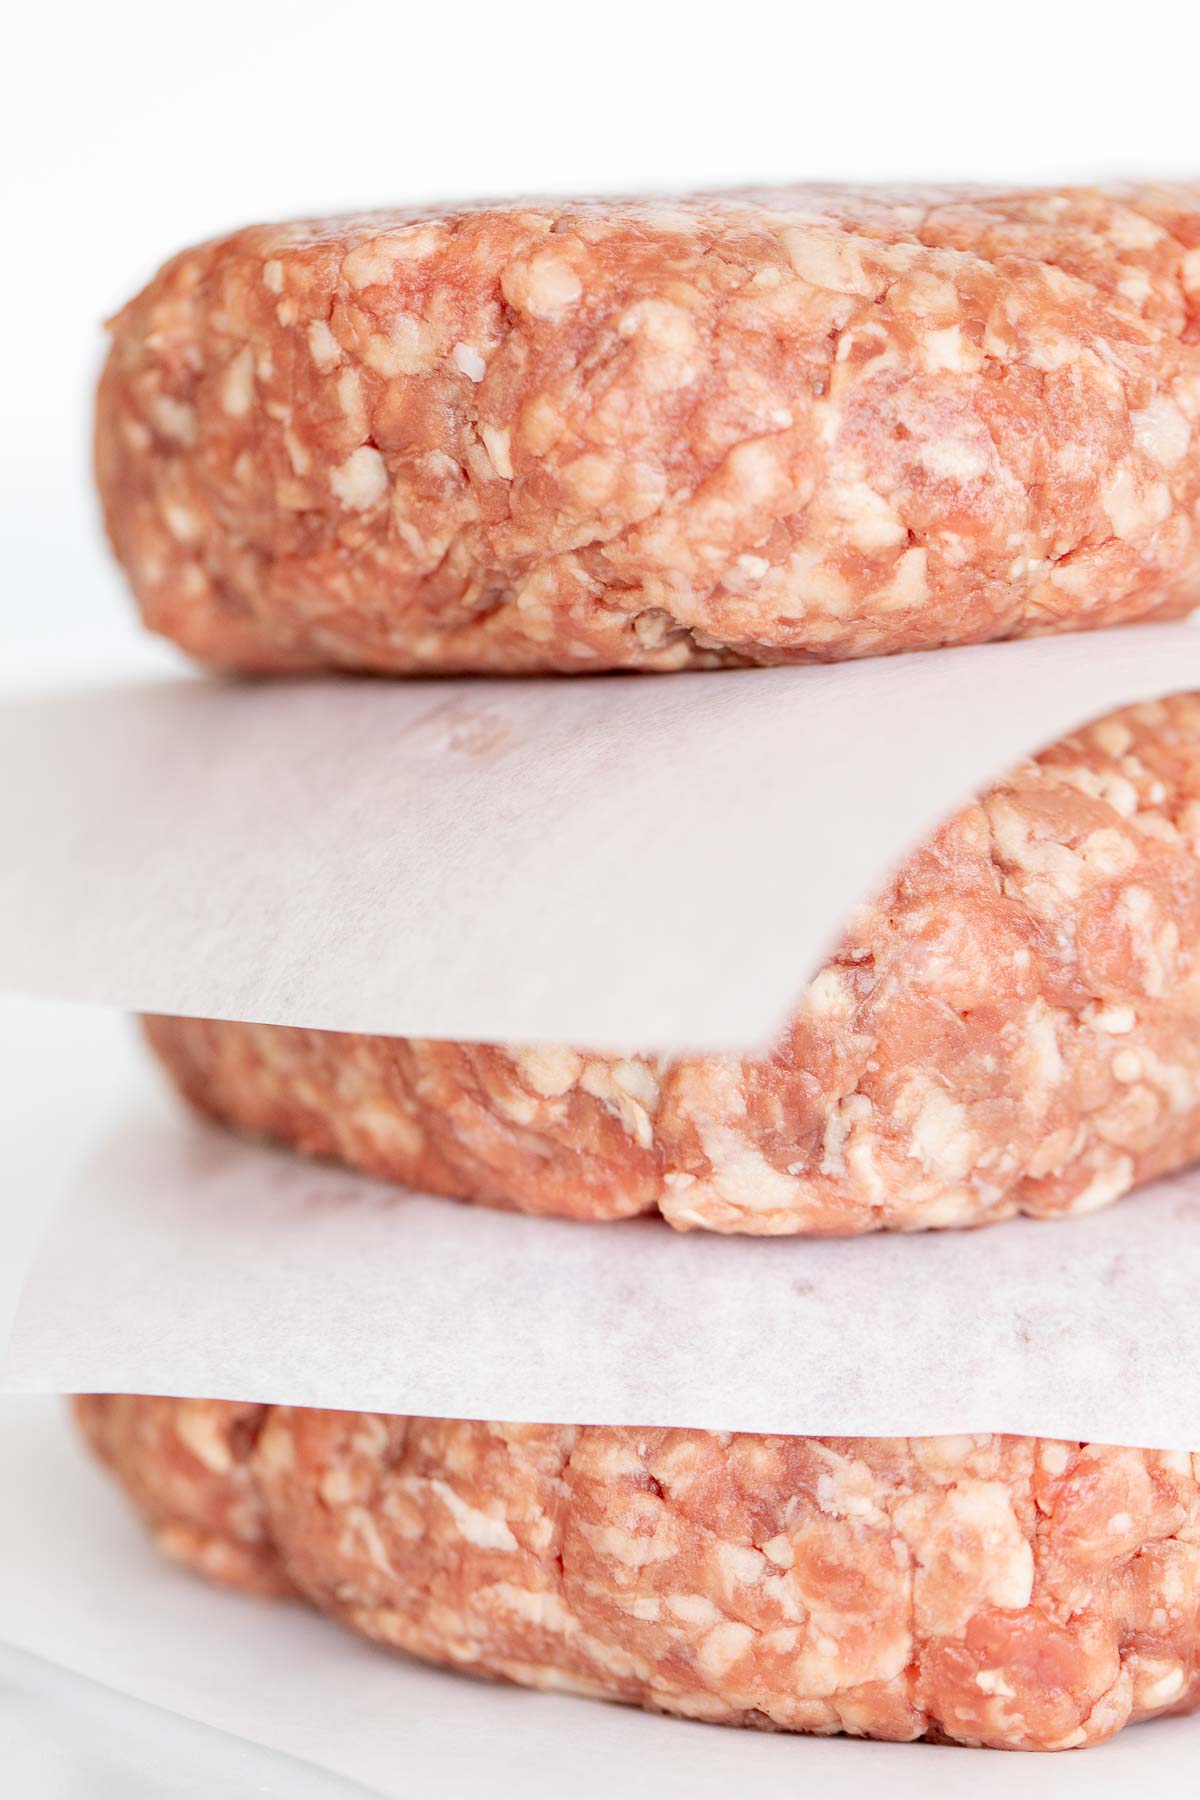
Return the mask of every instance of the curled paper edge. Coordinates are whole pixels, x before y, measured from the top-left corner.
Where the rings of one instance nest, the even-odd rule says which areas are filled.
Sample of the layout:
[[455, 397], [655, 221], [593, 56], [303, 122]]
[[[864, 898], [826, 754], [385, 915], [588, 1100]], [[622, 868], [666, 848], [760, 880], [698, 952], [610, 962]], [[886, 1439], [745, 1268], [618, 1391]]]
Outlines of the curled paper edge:
[[419, 1037], [669, 1051], [765, 1047], [854, 909], [930, 827], [1025, 754], [1121, 704], [1200, 686], [1200, 630], [1152, 626], [804, 668], [542, 682], [383, 683], [342, 679], [256, 685], [194, 680], [124, 682], [0, 700], [0, 760], [22, 776], [0, 787], [0, 989], [141, 1010]]

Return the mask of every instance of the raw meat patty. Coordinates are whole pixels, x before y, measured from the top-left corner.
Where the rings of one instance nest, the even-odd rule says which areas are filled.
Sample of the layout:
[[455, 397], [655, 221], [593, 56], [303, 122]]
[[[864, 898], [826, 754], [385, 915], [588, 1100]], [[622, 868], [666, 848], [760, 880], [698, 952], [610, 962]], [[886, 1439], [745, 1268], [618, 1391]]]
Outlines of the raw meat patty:
[[543, 1688], [579, 1692], [728, 1724], [906, 1740], [929, 1737], [1016, 1749], [1061, 1749], [1096, 1743], [1132, 1721], [1200, 1702], [1200, 1469], [1190, 1455], [1029, 1438], [811, 1439], [656, 1429], [512, 1425], [124, 1396], [89, 1396], [77, 1402], [81, 1425], [173, 1557], [239, 1587], [288, 1587], [367, 1636], [438, 1663]]
[[1064, 740], [1015, 771], [938, 832], [854, 921], [840, 948], [809, 986], [776, 1051], [758, 1060], [597, 1055], [568, 1048], [463, 1045], [173, 1018], [148, 1020], [149, 1039], [191, 1102], [226, 1122], [418, 1187], [521, 1210], [600, 1220], [658, 1209], [674, 1225], [730, 1232], [834, 1234], [985, 1223], [1020, 1212], [1044, 1216], [1087, 1212], [1200, 1155], [1200, 695], [1126, 709]]
[[830, 659], [1180, 614], [1200, 598], [1200, 187], [1147, 185], [1046, 191], [787, 188], [669, 200], [533, 201], [260, 226], [179, 254], [116, 318], [99, 397], [96, 467], [111, 538], [150, 625], [210, 664], [259, 671], [337, 666], [382, 671], [583, 671]]

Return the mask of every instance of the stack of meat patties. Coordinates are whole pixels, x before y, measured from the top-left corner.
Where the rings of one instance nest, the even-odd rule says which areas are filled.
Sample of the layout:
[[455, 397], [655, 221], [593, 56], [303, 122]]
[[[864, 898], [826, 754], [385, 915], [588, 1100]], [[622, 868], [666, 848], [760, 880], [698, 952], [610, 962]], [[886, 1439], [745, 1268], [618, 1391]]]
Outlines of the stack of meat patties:
[[[177, 256], [116, 319], [99, 399], [97, 468], [109, 532], [150, 627], [223, 670], [573, 675], [608, 670], [689, 671], [848, 658], [1182, 615], [1200, 600], [1200, 186], [1050, 191], [780, 189], [674, 200], [498, 203], [254, 228]], [[1133, 1720], [1200, 1704], [1200, 1462], [1187, 1455], [1036, 1438], [822, 1439], [565, 1423], [530, 1426], [129, 1396], [80, 1399], [81, 1424], [169, 1554], [235, 1587], [303, 1597], [371, 1637], [456, 1668], [732, 1724], [1046, 1750], [1092, 1744]], [[190, 1103], [230, 1126], [462, 1201], [599, 1221], [658, 1211], [675, 1228], [781, 1235], [925, 1229], [1088, 1212], [1200, 1154], [1200, 695], [1182, 695], [1106, 717], [1021, 765], [943, 826], [854, 918], [769, 1057], [611, 1055], [574, 1047], [431, 1042], [182, 1018], [148, 1019], [148, 1040]]]

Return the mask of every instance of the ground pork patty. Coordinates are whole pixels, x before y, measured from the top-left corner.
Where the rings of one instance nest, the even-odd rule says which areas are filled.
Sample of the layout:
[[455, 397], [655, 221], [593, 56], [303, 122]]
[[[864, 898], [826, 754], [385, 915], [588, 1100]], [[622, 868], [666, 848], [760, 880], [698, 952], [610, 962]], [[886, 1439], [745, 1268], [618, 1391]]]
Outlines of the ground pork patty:
[[818, 1439], [659, 1429], [513, 1425], [125, 1396], [87, 1396], [76, 1402], [81, 1425], [173, 1557], [237, 1586], [293, 1588], [365, 1635], [435, 1662], [538, 1687], [583, 1692], [716, 1722], [907, 1740], [926, 1736], [1008, 1748], [1059, 1749], [1099, 1742], [1130, 1721], [1200, 1703], [1200, 1460], [1189, 1455], [1032, 1438]]
[[1200, 1155], [1200, 694], [1125, 709], [1064, 740], [1016, 770], [940, 830], [856, 918], [840, 948], [811, 984], [774, 1054], [752, 1062], [716, 1055], [673, 1060], [592, 1054], [563, 1047], [479, 1046], [173, 1018], [148, 1020], [149, 1039], [190, 1101], [225, 1122], [414, 1186], [520, 1210], [601, 1220], [659, 1209], [675, 1227], [771, 1234], [833, 1234], [983, 1223], [1016, 1213], [1085, 1213]]
[[1140, 186], [1057, 191], [778, 189], [671, 200], [546, 201], [389, 213], [249, 229], [177, 255], [115, 319], [98, 407], [97, 472], [110, 535], [150, 625], [211, 664], [257, 671], [337, 666], [386, 671], [570, 671], [830, 659], [1178, 614], [1200, 599], [1200, 186]]

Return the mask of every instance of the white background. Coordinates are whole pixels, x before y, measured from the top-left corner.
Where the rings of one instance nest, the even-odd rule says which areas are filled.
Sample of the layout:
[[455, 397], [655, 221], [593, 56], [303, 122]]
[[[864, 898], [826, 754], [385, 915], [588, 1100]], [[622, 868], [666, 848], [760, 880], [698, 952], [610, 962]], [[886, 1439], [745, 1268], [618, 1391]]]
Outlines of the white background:
[[1197, 20], [1188, 5], [1146, 0], [1134, 7], [1025, 0], [996, 5], [740, 0], [735, 6], [643, 0], [508, 0], [423, 0], [207, 0], [200, 6], [157, 0], [74, 1], [15, 7], [5, 27], [0, 118], [0, 198], [6, 278], [0, 285], [4, 420], [0, 454], [0, 640], [122, 628], [127, 604], [99, 546], [87, 480], [89, 389], [102, 348], [100, 324], [177, 247], [252, 220], [441, 196], [657, 188], [803, 178], [1059, 180], [1111, 174], [1197, 174]]

